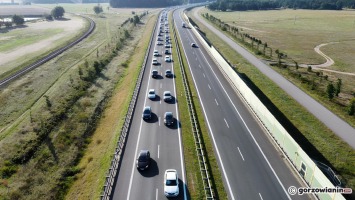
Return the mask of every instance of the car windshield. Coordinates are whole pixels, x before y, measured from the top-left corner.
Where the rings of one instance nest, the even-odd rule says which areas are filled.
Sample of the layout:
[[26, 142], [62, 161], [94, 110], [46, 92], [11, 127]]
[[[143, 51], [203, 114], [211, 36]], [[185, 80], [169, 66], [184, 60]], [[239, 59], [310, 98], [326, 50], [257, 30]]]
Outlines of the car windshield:
[[145, 109], [144, 112], [144, 114], [149, 114], [150, 112], [150, 110], [149, 109]]
[[149, 91], [149, 94], [154, 94], [156, 92], [153, 91]]
[[177, 185], [177, 181], [175, 180], [166, 180], [166, 185], [169, 186], [176, 186]]
[[141, 156], [140, 156], [138, 160], [141, 162], [143, 162], [147, 161], [147, 157], [143, 155]]
[[170, 96], [170, 93], [165, 93], [165, 96]]
[[166, 114], [166, 119], [170, 120], [171, 118], [172, 120], [172, 115], [168, 114], [167, 116]]

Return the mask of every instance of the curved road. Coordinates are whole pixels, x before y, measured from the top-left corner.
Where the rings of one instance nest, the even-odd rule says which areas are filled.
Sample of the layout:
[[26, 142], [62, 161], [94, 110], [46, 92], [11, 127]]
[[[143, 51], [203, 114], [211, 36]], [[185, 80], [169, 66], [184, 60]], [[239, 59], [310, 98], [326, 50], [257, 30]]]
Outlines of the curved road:
[[355, 150], [355, 129], [347, 123], [315, 100], [290, 82], [281, 75], [276, 72], [267, 65], [260, 61], [259, 59], [218, 30], [203, 19], [198, 15], [198, 11], [202, 8], [201, 7], [197, 9], [193, 9], [193, 13], [195, 18], [209, 29], [229, 45], [237, 52], [241, 55], [257, 68], [265, 75], [272, 80], [281, 88], [303, 106], [337, 135], [350, 145]]

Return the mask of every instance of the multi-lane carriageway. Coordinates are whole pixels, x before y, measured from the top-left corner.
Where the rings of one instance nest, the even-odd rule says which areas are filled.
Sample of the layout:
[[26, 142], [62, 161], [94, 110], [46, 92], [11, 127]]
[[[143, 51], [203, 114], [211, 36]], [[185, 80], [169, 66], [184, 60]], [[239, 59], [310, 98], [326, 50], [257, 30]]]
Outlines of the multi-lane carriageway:
[[[177, 35], [181, 38], [183, 49], [187, 59], [195, 87], [196, 87], [208, 129], [214, 148], [226, 191], [229, 199], [254, 200], [309, 199], [313, 196], [290, 196], [286, 190], [291, 186], [301, 187], [302, 183], [289, 165], [242, 101], [220, 72], [215, 64], [203, 48], [192, 48], [190, 43], [195, 42], [200, 47], [202, 47], [190, 29], [182, 28], [183, 20], [181, 16], [183, 9], [178, 9], [173, 12], [174, 20], [178, 31]], [[181, 133], [175, 86], [175, 78], [167, 78], [163, 75], [166, 69], [179, 70], [174, 66], [174, 62], [169, 63], [164, 61], [165, 45], [157, 45], [157, 40], [161, 18], [160, 15], [154, 36], [142, 84], [142, 88], [139, 95], [124, 155], [114, 190], [113, 199], [147, 200], [152, 199], [166, 199], [163, 190], [163, 178], [165, 170], [172, 168], [178, 170], [180, 194], [176, 199], [190, 199], [186, 188], [185, 172], [181, 138]], [[151, 167], [146, 171], [141, 172], [136, 169], [135, 162], [138, 152], [142, 149], [149, 149], [152, 159]], [[166, 111], [174, 112], [175, 126], [171, 127], [164, 126], [163, 116]], [[145, 106], [151, 106], [153, 113], [152, 119], [148, 121], [142, 120], [142, 111]], [[167, 103], [162, 100], [162, 95], [165, 90], [170, 90], [175, 98], [172, 103]], [[155, 66], [151, 65], [155, 48], [163, 55], [158, 58], [160, 65]], [[148, 89], [154, 89], [159, 96], [154, 100], [148, 100], [147, 95]], [[160, 75], [156, 80], [151, 77], [151, 69], [157, 69]], [[165, 44], [165, 33], [162, 37]]]

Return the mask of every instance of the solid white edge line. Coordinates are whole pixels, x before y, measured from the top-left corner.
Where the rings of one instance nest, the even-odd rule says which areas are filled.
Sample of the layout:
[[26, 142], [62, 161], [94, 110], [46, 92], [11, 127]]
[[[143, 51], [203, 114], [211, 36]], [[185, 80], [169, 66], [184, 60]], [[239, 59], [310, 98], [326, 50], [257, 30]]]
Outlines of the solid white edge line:
[[[213, 143], [215, 147], [218, 158], [221, 165], [222, 170], [224, 175], [229, 192], [230, 195], [232, 200], [235, 200], [234, 195], [231, 188], [226, 171], [225, 171], [223, 162], [221, 159], [221, 158], [218, 147], [215, 141], [215, 140], [211, 127], [209, 123], [208, 117], [205, 111], [204, 105], [199, 92], [194, 76], [191, 70], [191, 73], [196, 89], [198, 95], [200, 100], [202, 109], [204, 114], [206, 118], [207, 125], [212, 137]], [[184, 45], [182, 45], [185, 55], [187, 55], [185, 50]], [[190, 64], [188, 59], [186, 59], [188, 63], [188, 64], [190, 68]], [[179, 16], [182, 22], [183, 21], [181, 17], [181, 15], [179, 15]], [[179, 31], [177, 31], [179, 35], [179, 36], [181, 39]]]
[[245, 161], [243, 156], [239, 148], [240, 147], [237, 147], [239, 152], [241, 156], [243, 161]]
[[[129, 185], [127, 197], [127, 200], [131, 199], [130, 198], [130, 195], [132, 186], [133, 178], [135, 170], [135, 163], [136, 159], [134, 159], [133, 158], [133, 162], [131, 175]], [[141, 132], [143, 121], [142, 117], [141, 120], [139, 131], [138, 137], [137, 141], [136, 146], [134, 157], [135, 158], [136, 158], [138, 152], [138, 148], [141, 134], [142, 130]], [[152, 76], [148, 75], [148, 83], [147, 85], [145, 97], [148, 95], [150, 79], [151, 77]], [[144, 103], [143, 108], [144, 108], [146, 104], [147, 98], [144, 98]], [[148, 65], [150, 66], [150, 70], [148, 71], [151, 71], [152, 67], [152, 65]], [[154, 46], [152, 47], [155, 47], [155, 42], [157, 41], [154, 41]]]
[[[182, 144], [181, 139], [181, 130], [177, 123], [177, 126], [179, 138], [180, 157], [182, 172], [182, 176], [184, 196], [184, 200], [187, 200], [186, 187], [185, 172], [186, 172], [185, 170], [183, 152]], [[178, 107], [178, 103], [179, 102], [175, 101], [176, 105], [176, 110], [177, 122], [178, 124], [179, 122], [179, 116]], [[173, 77], [174, 89], [175, 96], [177, 99], [176, 91], [175, 80]], [[174, 75], [174, 65], [172, 62], [172, 69]], [[172, 17], [174, 17], [175, 10], [172, 14]], [[174, 21], [176, 24], [175, 20]], [[174, 24], [173, 25], [174, 27]]]
[[266, 157], [258, 143], [247, 125], [236, 107], [232, 101], [230, 97], [221, 83], [211, 66], [205, 56], [201, 53], [205, 60], [208, 64], [216, 79], [219, 83], [231, 103], [236, 111], [238, 115], [242, 121], [244, 125], [248, 131], [248, 132], [257, 146], [263, 157], [267, 163], [277, 180], [284, 191], [289, 200], [291, 200], [291, 198], [281, 181], [277, 175], [275, 171]]

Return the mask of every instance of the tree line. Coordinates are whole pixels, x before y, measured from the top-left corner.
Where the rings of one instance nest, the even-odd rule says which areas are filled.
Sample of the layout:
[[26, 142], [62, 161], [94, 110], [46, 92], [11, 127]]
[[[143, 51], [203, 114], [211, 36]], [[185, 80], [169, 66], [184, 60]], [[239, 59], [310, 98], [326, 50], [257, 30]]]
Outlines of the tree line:
[[219, 0], [207, 6], [211, 10], [216, 10], [225, 11], [229, 10], [234, 11], [257, 10], [266, 10], [287, 8], [296, 9], [304, 9], [325, 10], [341, 10], [345, 8], [349, 8], [351, 9], [355, 8], [355, 0], [276, 0], [272, 1], [256, 0], [235, 0], [237, 1], [231, 0]]

